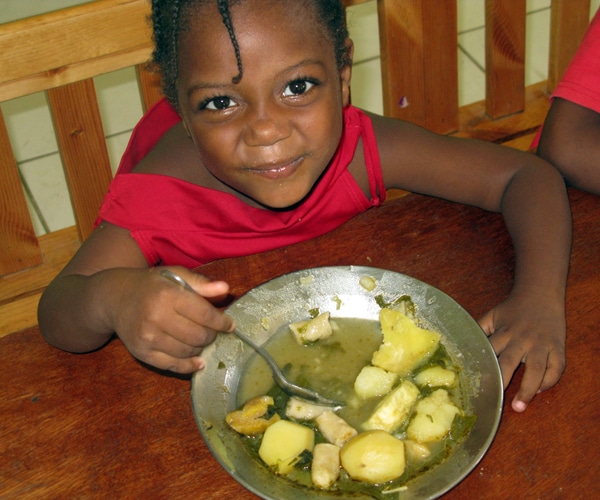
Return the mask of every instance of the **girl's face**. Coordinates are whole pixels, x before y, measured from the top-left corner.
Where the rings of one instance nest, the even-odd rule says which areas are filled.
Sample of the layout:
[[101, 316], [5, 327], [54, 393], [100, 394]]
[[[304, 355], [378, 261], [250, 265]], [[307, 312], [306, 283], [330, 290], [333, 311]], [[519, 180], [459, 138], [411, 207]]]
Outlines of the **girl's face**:
[[262, 205], [273, 208], [287, 208], [301, 201], [309, 192], [328, 165], [339, 143], [343, 125], [342, 107], [349, 101], [350, 66], [338, 71], [332, 43], [325, 38], [311, 12], [298, 0], [246, 0], [231, 7], [232, 24], [239, 45], [244, 75], [238, 85], [231, 82], [238, 72], [233, 44], [214, 2], [198, 9], [180, 39], [178, 93], [183, 123], [198, 149], [202, 163], [218, 180]]

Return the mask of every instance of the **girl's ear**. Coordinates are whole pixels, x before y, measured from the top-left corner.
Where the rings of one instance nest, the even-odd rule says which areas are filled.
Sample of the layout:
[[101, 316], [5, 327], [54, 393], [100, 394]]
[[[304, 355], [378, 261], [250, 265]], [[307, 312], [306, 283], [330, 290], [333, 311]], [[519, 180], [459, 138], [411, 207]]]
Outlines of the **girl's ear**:
[[353, 55], [354, 47], [352, 39], [348, 38], [345, 40], [346, 52], [345, 63], [340, 72], [341, 86], [343, 106], [349, 105], [350, 101], [350, 84], [352, 73], [352, 67]]

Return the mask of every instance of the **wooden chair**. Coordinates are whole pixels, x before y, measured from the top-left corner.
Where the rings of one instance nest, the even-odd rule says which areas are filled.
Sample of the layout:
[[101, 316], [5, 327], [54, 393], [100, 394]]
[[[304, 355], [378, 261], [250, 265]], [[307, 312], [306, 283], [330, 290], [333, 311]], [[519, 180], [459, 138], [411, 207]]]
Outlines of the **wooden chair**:
[[[44, 288], [66, 263], [92, 230], [97, 211], [112, 177], [92, 77], [127, 67], [136, 67], [141, 96], [145, 109], [161, 97], [156, 76], [144, 69], [152, 49], [150, 29], [146, 19], [149, 12], [149, 0], [99, 0], [86, 4], [0, 26], [0, 102], [41, 91], [47, 94], [77, 225], [36, 238], [4, 120], [0, 117], [0, 336], [34, 325], [39, 298]], [[588, 21], [590, 0], [552, 1], [552, 25], [549, 81], [526, 88], [524, 82], [525, 0], [486, 0], [486, 54], [487, 96], [485, 101], [458, 109], [456, 0], [378, 0], [384, 105], [386, 115], [409, 120], [440, 133], [482, 138], [527, 149], [531, 136], [543, 120], [548, 106], [548, 95], [577, 47]], [[343, 0], [346, 7], [369, 0]], [[411, 104], [405, 108], [398, 104], [404, 96]]]
[[151, 32], [147, 19], [150, 4], [145, 0], [101, 0], [94, 2], [6, 24], [0, 27], [0, 102], [40, 91], [46, 91], [77, 225], [36, 238], [3, 118], [0, 114], [0, 287], [0, 336], [36, 324], [37, 304], [44, 288], [66, 263], [92, 230], [94, 221], [112, 175], [92, 77], [130, 66], [136, 66], [142, 100], [145, 109], [161, 97], [157, 77], [144, 69], [152, 51]]
[[[545, 116], [549, 104], [548, 95], [557, 83], [577, 48], [589, 21], [590, 0], [552, 0], [548, 81], [525, 88], [525, 34], [526, 0], [485, 0], [486, 26], [486, 101], [459, 108], [458, 104], [457, 19], [457, 0], [377, 0], [378, 6], [384, 105], [384, 114], [413, 122], [439, 133], [478, 138], [502, 143], [507, 142], [516, 147], [527, 149], [535, 132]], [[400, 106], [403, 97], [410, 103], [407, 107]], [[346, 1], [346, 4], [359, 4], [362, 0]]]

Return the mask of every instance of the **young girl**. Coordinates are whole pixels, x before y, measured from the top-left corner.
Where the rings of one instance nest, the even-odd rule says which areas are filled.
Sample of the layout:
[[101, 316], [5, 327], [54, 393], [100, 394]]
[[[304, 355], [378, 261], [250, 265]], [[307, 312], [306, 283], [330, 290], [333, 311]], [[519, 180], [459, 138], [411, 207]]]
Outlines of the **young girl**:
[[[512, 404], [515, 411], [523, 411], [535, 394], [556, 384], [564, 368], [565, 315], [564, 304], [570, 242], [570, 215], [564, 184], [558, 172], [538, 157], [488, 143], [439, 136], [405, 122], [364, 113], [348, 104], [353, 47], [345, 29], [343, 8], [338, 0], [153, 0], [153, 19], [156, 48], [153, 58], [161, 70], [166, 101], [158, 104], [139, 124], [101, 210], [97, 229], [47, 289], [39, 305], [39, 322], [45, 338], [55, 346], [77, 353], [100, 348], [116, 333], [133, 356], [158, 368], [184, 373], [204, 368], [199, 353], [220, 332], [232, 331], [232, 320], [210, 303], [229, 291], [225, 281], [211, 281], [186, 269], [220, 258], [253, 253], [312, 238], [336, 227], [385, 199], [386, 188], [399, 188], [502, 212], [514, 243], [517, 259], [514, 285], [509, 297], [480, 320], [499, 356], [505, 387], [521, 362], [527, 363], [521, 386]], [[160, 266], [185, 266], [172, 268], [191, 284], [198, 295], [186, 292], [160, 276]]]

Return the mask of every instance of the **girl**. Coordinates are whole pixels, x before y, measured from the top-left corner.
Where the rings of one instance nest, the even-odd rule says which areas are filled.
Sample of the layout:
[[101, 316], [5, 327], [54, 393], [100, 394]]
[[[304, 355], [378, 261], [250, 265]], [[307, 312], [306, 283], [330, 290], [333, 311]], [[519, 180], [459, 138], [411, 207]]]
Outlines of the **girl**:
[[45, 292], [39, 307], [40, 326], [47, 341], [67, 351], [86, 352], [103, 346], [115, 332], [134, 356], [156, 367], [185, 374], [203, 368], [200, 352], [221, 331], [232, 331], [232, 320], [210, 303], [228, 292], [225, 281], [212, 282], [181, 267], [173, 268], [192, 285], [198, 295], [184, 292], [162, 277], [157, 266], [194, 267], [218, 258], [249, 254], [311, 238], [335, 228], [362, 211], [382, 203], [387, 188], [399, 188], [502, 212], [514, 243], [517, 261], [513, 290], [505, 301], [486, 314], [481, 322], [499, 356], [505, 387], [522, 361], [527, 366], [512, 408], [522, 412], [536, 393], [556, 384], [564, 368], [565, 311], [564, 303], [570, 241], [570, 216], [564, 183], [556, 170], [536, 156], [485, 143], [439, 136], [402, 121], [367, 114], [349, 105], [352, 47], [345, 26], [340, 0], [154, 0], [152, 16], [156, 46], [154, 59], [162, 74], [166, 101], [159, 103], [139, 124], [101, 210], [97, 229]]

